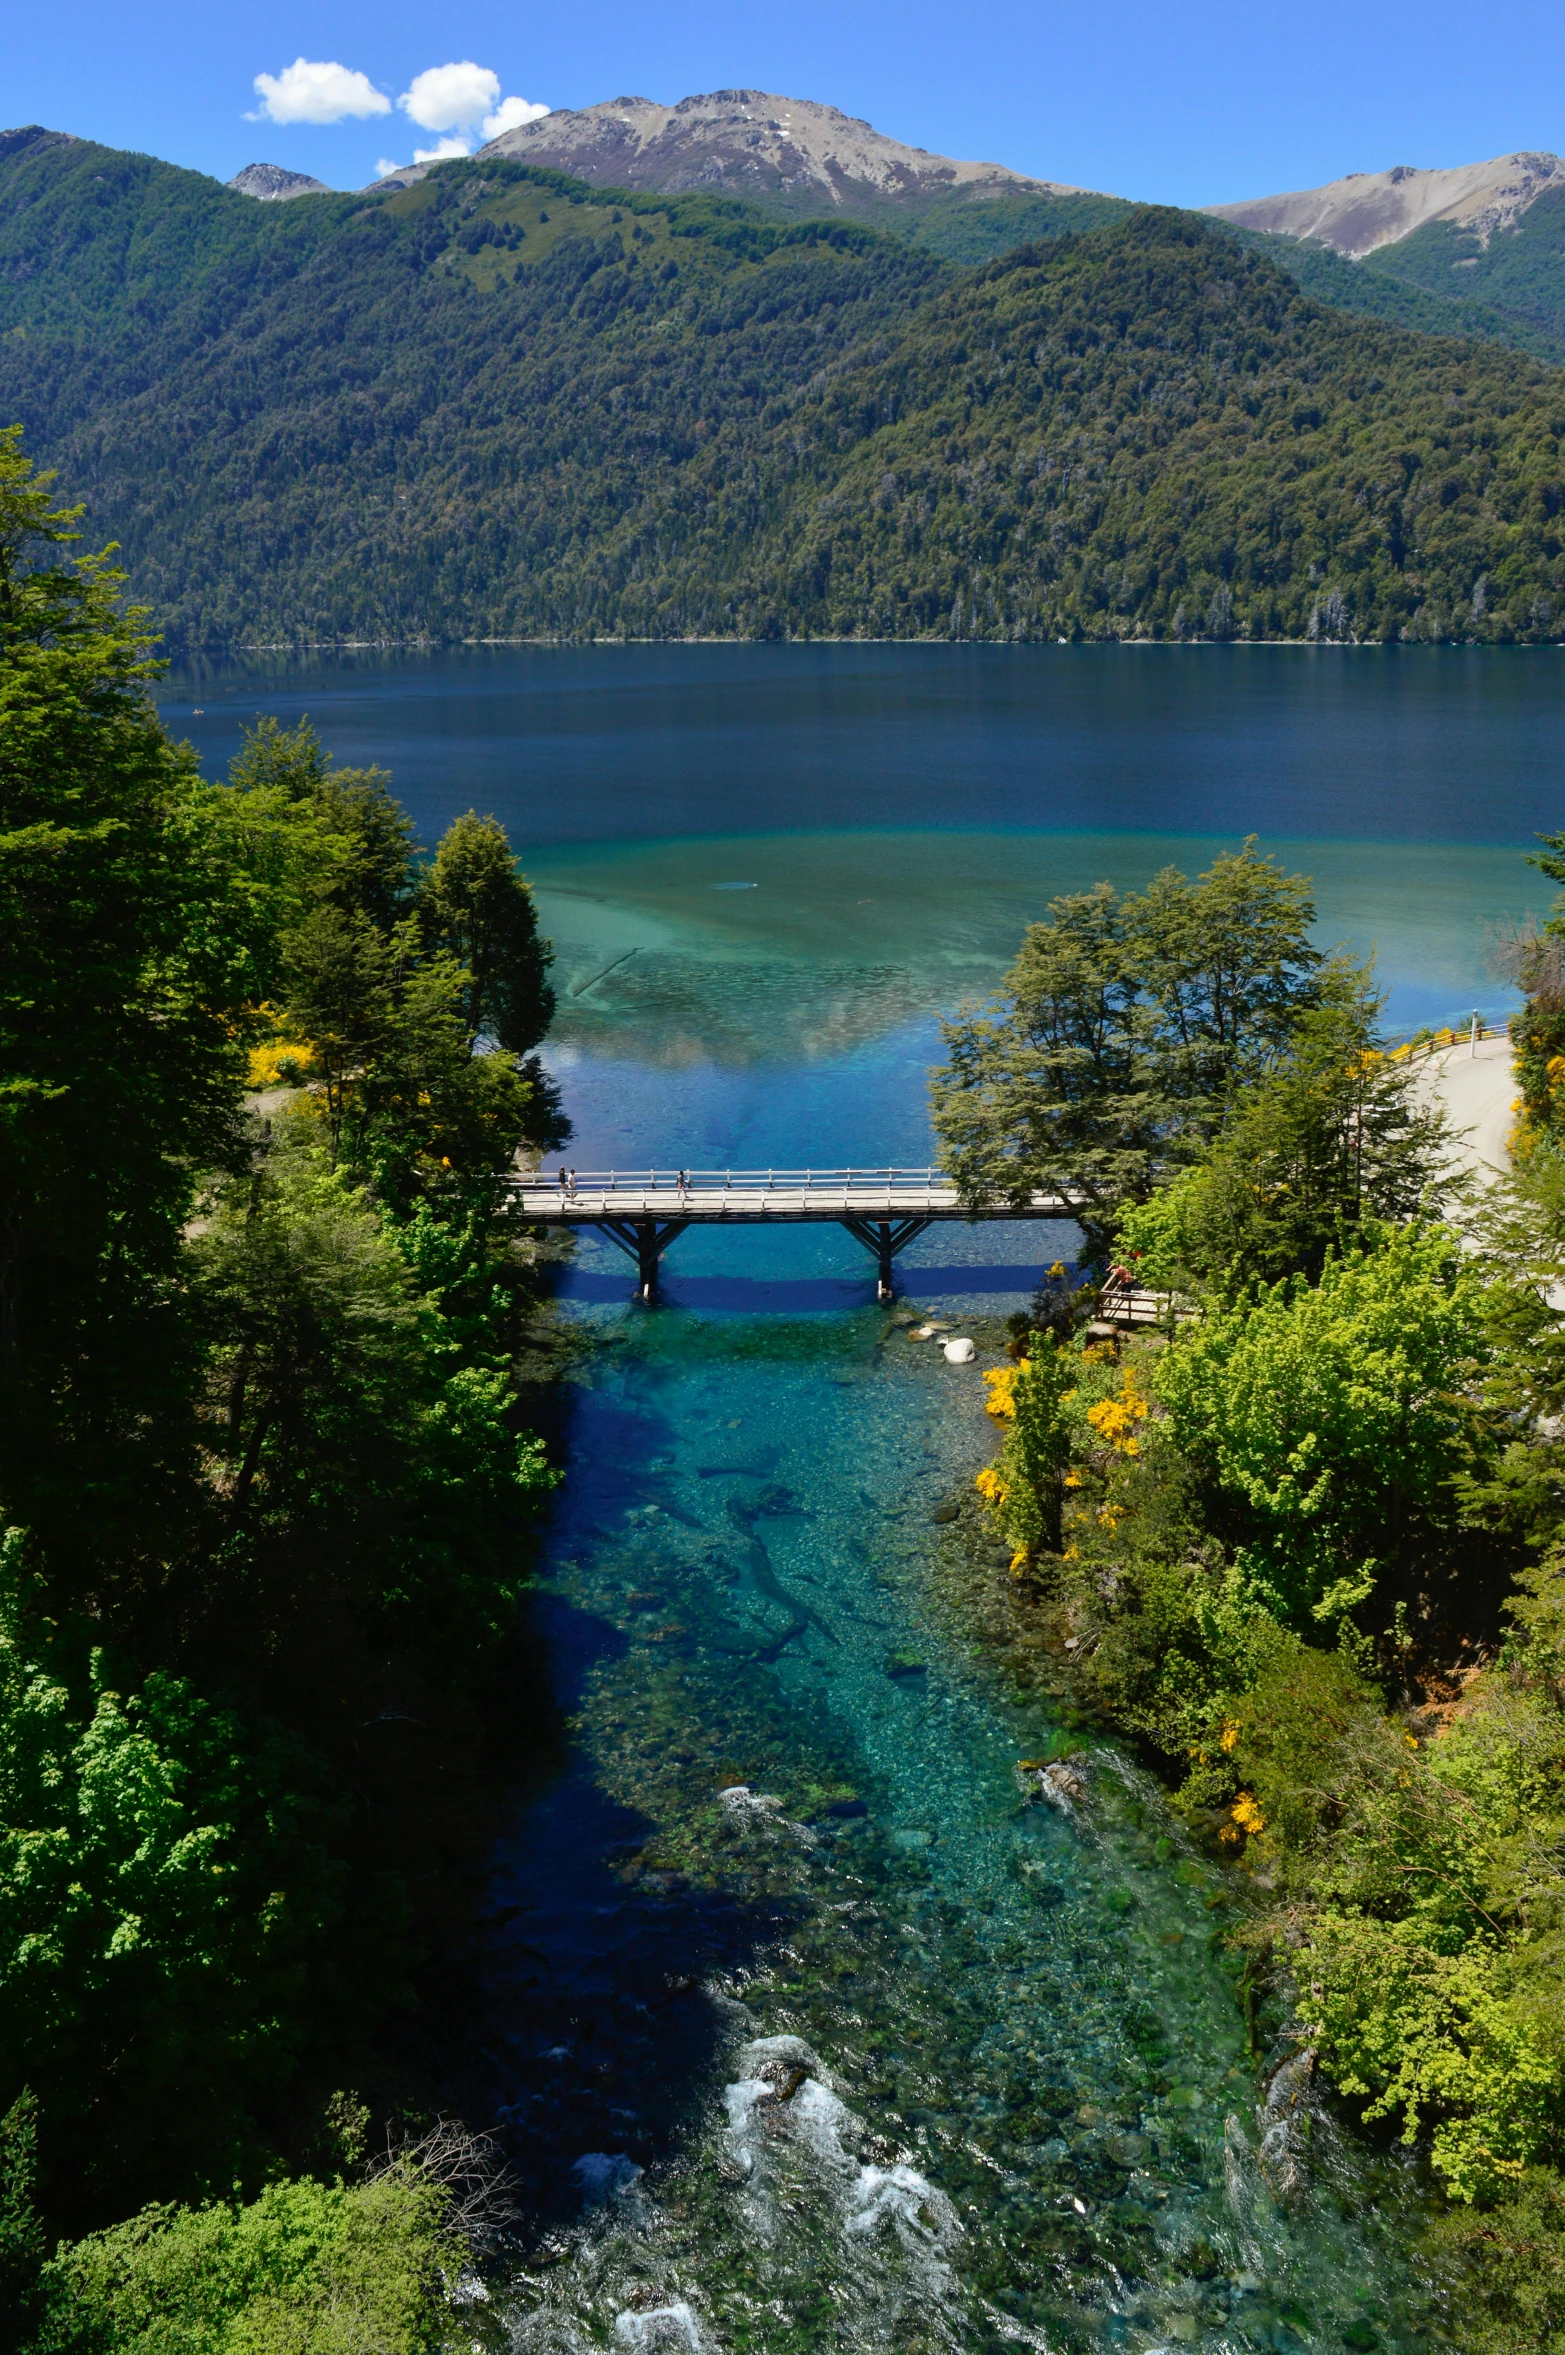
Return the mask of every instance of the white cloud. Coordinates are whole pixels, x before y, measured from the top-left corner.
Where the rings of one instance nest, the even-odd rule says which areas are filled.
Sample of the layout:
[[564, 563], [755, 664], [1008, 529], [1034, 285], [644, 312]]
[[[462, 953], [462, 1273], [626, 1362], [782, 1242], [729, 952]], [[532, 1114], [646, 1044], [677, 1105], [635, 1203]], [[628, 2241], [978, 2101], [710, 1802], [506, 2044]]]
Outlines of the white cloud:
[[471, 128], [497, 107], [502, 92], [499, 76], [469, 60], [433, 67], [418, 74], [397, 102], [414, 122], [429, 130], [448, 133]]
[[383, 179], [408, 167], [395, 160], [382, 158], [377, 161], [374, 174], [377, 179]]
[[485, 141], [495, 139], [508, 130], [521, 127], [545, 116], [551, 111], [547, 105], [513, 96], [503, 99], [495, 110], [487, 115], [480, 126]]
[[415, 147], [413, 162], [421, 164], [467, 156], [471, 151], [471, 141], [460, 135], [449, 135], [440, 139], [435, 146], [428, 148]]
[[283, 124], [330, 124], [348, 117], [362, 118], [391, 112], [391, 102], [364, 74], [332, 61], [312, 61], [300, 56], [279, 75], [257, 74], [253, 85], [261, 104], [245, 119]]

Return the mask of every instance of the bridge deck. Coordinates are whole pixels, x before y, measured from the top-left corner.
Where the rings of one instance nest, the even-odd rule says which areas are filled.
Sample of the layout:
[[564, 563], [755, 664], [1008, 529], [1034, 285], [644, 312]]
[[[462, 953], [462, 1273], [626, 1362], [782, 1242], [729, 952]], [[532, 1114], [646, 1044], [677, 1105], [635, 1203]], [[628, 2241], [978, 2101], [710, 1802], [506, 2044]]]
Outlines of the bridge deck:
[[665, 1170], [574, 1172], [562, 1186], [558, 1176], [540, 1171], [507, 1180], [507, 1192], [517, 1213], [532, 1223], [566, 1226], [641, 1220], [717, 1223], [815, 1222], [1000, 1219], [1064, 1219], [1074, 1215], [1069, 1199], [1039, 1192], [1023, 1207], [968, 1208], [940, 1171], [884, 1168], [743, 1171]]

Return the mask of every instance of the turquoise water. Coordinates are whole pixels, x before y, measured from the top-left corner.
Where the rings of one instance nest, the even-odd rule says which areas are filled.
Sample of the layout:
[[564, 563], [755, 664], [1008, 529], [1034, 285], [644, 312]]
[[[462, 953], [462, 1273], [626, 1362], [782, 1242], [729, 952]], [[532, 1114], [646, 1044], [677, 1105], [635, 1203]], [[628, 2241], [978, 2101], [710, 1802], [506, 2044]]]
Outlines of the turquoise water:
[[[667, 1258], [664, 1307], [632, 1310], [629, 1266], [606, 1244], [584, 1241], [562, 1294], [595, 1341], [574, 1381], [569, 1471], [536, 1600], [570, 1741], [560, 1774], [520, 1815], [493, 1872], [491, 2051], [503, 2124], [535, 2224], [521, 2269], [492, 2294], [517, 2349], [888, 2350], [1408, 2350], [1441, 2343], [1437, 2301], [1411, 2256], [1423, 2194], [1416, 2165], [1352, 2136], [1318, 2097], [1278, 2021], [1246, 2021], [1221, 1874], [1187, 1848], [1135, 1762], [1095, 1737], [1056, 1806], [1016, 1766], [1072, 1739], [1043, 1661], [984, 1651], [1006, 1578], [973, 1508], [972, 1475], [991, 1447], [980, 1374], [1043, 1265], [1070, 1248], [1069, 1231], [1000, 1224], [928, 1232], [901, 1265], [908, 1296], [980, 1345], [976, 1365], [956, 1368], [875, 1304], [868, 1257], [838, 1229], [686, 1235]], [[549, 1050], [577, 1126], [577, 1166], [921, 1163], [929, 1151], [923, 1084], [943, 1013], [989, 989], [1052, 892], [1201, 863], [1248, 832], [1317, 879], [1322, 941], [1375, 950], [1398, 1024], [1502, 1007], [1488, 957], [1494, 927], [1546, 902], [1520, 854], [1558, 820], [1565, 667], [1544, 652], [792, 648], [528, 649], [221, 666], [171, 682], [168, 716], [221, 762], [250, 712], [311, 713], [342, 757], [386, 762], [426, 839], [471, 803], [502, 815], [526, 857], [559, 955], [560, 1012]]]

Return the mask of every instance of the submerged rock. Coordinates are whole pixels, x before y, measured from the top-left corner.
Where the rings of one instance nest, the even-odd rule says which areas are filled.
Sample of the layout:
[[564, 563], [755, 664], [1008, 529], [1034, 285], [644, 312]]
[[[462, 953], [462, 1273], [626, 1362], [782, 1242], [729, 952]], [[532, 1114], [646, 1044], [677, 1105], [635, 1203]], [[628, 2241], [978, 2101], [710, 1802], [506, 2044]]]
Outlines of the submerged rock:
[[1088, 1788], [1084, 1773], [1078, 1761], [1059, 1760], [1050, 1762], [1027, 1759], [1019, 1761], [1013, 1771], [1014, 1779], [1026, 1803], [1032, 1804], [1041, 1799], [1063, 1812], [1070, 1813], [1086, 1801]]
[[1307, 2186], [1306, 2161], [1311, 2121], [1308, 2100], [1315, 2074], [1316, 2049], [1308, 2048], [1282, 2064], [1272, 2075], [1260, 2113], [1261, 2137], [1257, 2164], [1273, 2192], [1285, 2203], [1299, 2198]]
[[772, 1794], [755, 1792], [747, 1783], [726, 1785], [719, 1794], [724, 1820], [733, 1827], [772, 1835], [789, 1834], [809, 1846], [818, 1845], [818, 1835], [808, 1826], [785, 1816], [780, 1798]]

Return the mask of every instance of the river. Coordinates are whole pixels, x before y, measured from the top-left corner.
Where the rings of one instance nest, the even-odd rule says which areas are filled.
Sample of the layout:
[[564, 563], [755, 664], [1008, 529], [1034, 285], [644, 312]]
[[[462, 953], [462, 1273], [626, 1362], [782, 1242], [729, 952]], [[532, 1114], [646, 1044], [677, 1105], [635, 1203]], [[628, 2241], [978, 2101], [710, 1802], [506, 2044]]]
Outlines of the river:
[[[1044, 1657], [985, 1645], [1006, 1581], [973, 1510], [972, 1474], [989, 1450], [980, 1371], [1068, 1229], [931, 1229], [902, 1262], [907, 1298], [980, 1348], [960, 1367], [874, 1302], [871, 1262], [841, 1231], [689, 1233], [670, 1251], [661, 1308], [633, 1310], [627, 1262], [584, 1242], [562, 1292], [593, 1340], [574, 1379], [569, 1471], [534, 1601], [569, 1730], [569, 1758], [496, 1857], [490, 1918], [494, 2066], [536, 2229], [528, 2257], [490, 2300], [518, 2350], [1128, 2350], [1408, 2350], [1439, 2342], [1435, 2296], [1412, 2257], [1423, 2189], [1413, 2160], [1345, 2132], [1289, 2066], [1277, 2019], [1246, 2017], [1222, 1874], [1182, 1840], [1155, 1787], [1112, 1741], [1073, 1726]], [[1322, 940], [1377, 948], [1393, 1022], [1443, 1021], [1504, 1003], [1488, 965], [1492, 931], [1548, 897], [1520, 854], [1555, 822], [1565, 671], [1556, 654], [1407, 649], [510, 648], [216, 664], [170, 681], [165, 716], [219, 765], [251, 712], [310, 713], [341, 758], [384, 761], [426, 838], [470, 804], [504, 817], [534, 879], [559, 958], [560, 1013], [549, 1051], [575, 1122], [579, 1167], [923, 1163], [929, 1150], [923, 1091], [941, 1012], [987, 990], [1052, 891], [1204, 860], [1249, 832], [1318, 880]], [[1016, 1765], [1077, 1745], [1078, 1787], [1051, 1805]]]

